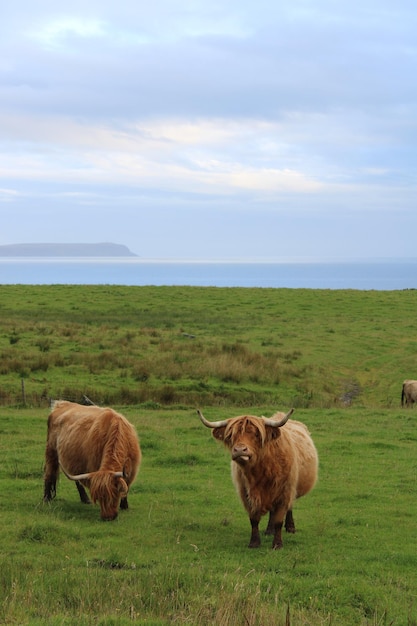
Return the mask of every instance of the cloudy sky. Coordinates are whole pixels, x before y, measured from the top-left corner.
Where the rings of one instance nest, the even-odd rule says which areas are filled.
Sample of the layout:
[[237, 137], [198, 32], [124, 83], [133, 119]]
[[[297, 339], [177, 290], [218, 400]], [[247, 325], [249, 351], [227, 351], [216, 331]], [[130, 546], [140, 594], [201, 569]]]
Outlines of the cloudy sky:
[[339, 258], [417, 256], [417, 6], [414, 0], [255, 0], [118, 0], [71, 0], [14, 0], [0, 9], [0, 244], [56, 242], [120, 242], [142, 257], [183, 259], [312, 257]]

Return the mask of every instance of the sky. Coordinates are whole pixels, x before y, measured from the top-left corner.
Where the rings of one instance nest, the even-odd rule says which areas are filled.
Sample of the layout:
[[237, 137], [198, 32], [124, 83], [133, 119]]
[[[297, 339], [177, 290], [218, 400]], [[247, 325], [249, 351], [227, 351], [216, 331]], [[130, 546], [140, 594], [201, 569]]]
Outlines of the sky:
[[339, 259], [417, 256], [417, 6], [414, 0], [255, 0], [118, 0], [71, 0], [15, 0], [0, 9], [0, 245], [19, 243], [83, 243], [110, 242], [123, 244], [140, 257], [154, 259], [259, 259], [302, 258]]

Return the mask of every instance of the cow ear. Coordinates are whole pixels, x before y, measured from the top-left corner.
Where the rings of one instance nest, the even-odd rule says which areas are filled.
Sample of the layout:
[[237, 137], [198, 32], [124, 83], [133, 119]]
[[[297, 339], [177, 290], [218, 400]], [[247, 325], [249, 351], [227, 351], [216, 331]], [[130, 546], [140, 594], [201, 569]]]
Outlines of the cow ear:
[[127, 484], [124, 479], [119, 477], [118, 480], [117, 488], [119, 493], [122, 497], [126, 497], [128, 492], [128, 488]]
[[266, 427], [267, 439], [268, 440], [274, 440], [280, 437], [281, 433], [280, 428], [268, 426]]
[[213, 437], [218, 440], [223, 441], [224, 439], [225, 429], [224, 425], [223, 427], [214, 428], [212, 432]]

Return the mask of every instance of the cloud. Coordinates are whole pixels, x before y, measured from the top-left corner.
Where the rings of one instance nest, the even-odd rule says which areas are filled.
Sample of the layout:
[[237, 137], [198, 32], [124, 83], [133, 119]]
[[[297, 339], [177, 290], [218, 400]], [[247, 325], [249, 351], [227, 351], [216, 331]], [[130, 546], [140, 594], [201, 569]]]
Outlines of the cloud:
[[[334, 220], [357, 219], [357, 227], [383, 242], [391, 232], [395, 252], [413, 249], [412, 235], [417, 225], [416, 197], [417, 86], [414, 78], [417, 67], [416, 14], [413, 2], [404, 0], [394, 5], [386, 0], [353, 1], [348, 5], [322, 0], [240, 2], [161, 0], [143, 6], [129, 0], [116, 4], [107, 0], [75, 1], [64, 7], [49, 0], [35, 4], [22, 0], [5, 5], [0, 30], [0, 181], [2, 206], [13, 206], [19, 222], [10, 214], [2, 236], [15, 243], [24, 213], [33, 221], [32, 237], [40, 226], [32, 215], [55, 212], [65, 224], [69, 237], [72, 220], [91, 220], [92, 228], [100, 221], [101, 240], [107, 240], [126, 223], [126, 237], [132, 238], [134, 219], [168, 231], [159, 237], [164, 253], [176, 224], [188, 224], [193, 210], [208, 237], [224, 238], [224, 249], [232, 241], [246, 241], [253, 235], [272, 237], [273, 223], [268, 221], [268, 233], [258, 231], [259, 218], [301, 220], [290, 232], [295, 242], [308, 238], [311, 223], [301, 235], [302, 215], [320, 220], [323, 245], [337, 249], [344, 232], [355, 233], [353, 226], [339, 228]], [[400, 217], [405, 223], [400, 236], [391, 224]], [[212, 229], [210, 220], [225, 227]]]
[[17, 198], [19, 196], [19, 192], [17, 190], [13, 189], [8, 189], [0, 188], [0, 202], [10, 202]]
[[32, 36], [34, 40], [39, 41], [40, 45], [53, 50], [62, 46], [68, 47], [75, 39], [85, 39], [100, 38], [105, 36], [104, 26], [101, 22], [94, 20], [90, 20], [86, 21], [77, 17], [68, 17], [62, 16], [50, 22], [43, 24], [40, 29], [33, 32]]

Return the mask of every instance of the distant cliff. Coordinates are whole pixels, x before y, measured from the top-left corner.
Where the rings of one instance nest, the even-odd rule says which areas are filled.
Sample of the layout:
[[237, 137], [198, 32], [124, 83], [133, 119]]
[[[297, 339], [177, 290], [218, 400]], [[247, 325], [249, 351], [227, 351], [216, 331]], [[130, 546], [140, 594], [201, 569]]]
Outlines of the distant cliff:
[[78, 244], [58, 243], [54, 244], [46, 243], [44, 244], [20, 244], [0, 245], [0, 257], [133, 257], [138, 256], [131, 252], [125, 245], [110, 243], [98, 243]]

